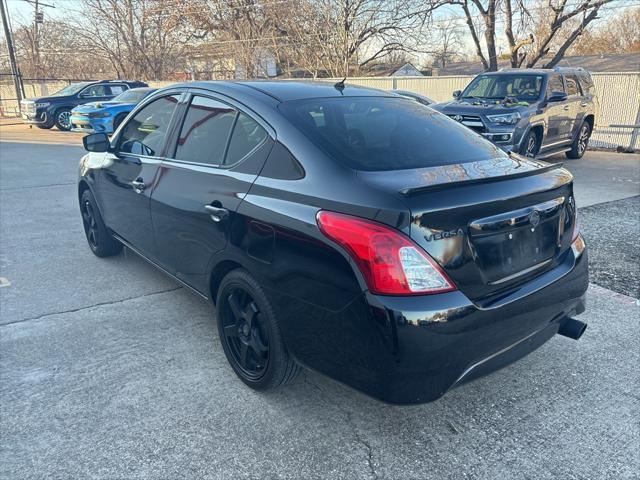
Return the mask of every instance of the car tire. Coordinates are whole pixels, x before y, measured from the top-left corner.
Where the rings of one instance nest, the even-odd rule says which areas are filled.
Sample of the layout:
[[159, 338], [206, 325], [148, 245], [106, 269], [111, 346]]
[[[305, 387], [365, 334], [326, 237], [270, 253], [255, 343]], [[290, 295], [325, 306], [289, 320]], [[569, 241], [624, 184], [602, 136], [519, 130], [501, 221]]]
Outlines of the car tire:
[[264, 290], [249, 273], [241, 269], [231, 271], [225, 276], [219, 287], [216, 303], [218, 332], [226, 357], [237, 376], [248, 386], [256, 390], [270, 390], [291, 382], [298, 374], [301, 369], [289, 354], [284, 344], [275, 312]]
[[112, 256], [119, 253], [122, 249], [122, 244], [115, 239], [111, 234], [104, 223], [96, 203], [95, 199], [90, 190], [86, 189], [81, 196], [80, 203], [80, 207], [85, 235], [91, 251], [98, 257], [105, 257]]
[[578, 159], [582, 158], [587, 149], [591, 133], [591, 125], [587, 122], [583, 122], [580, 128], [576, 137], [571, 145], [571, 150], [565, 153], [566, 157], [570, 159]]
[[126, 113], [122, 113], [118, 115], [117, 115], [114, 120], [113, 123], [113, 132], [115, 132], [116, 131], [118, 127], [126, 117], [127, 115]]
[[534, 158], [537, 154], [539, 150], [540, 144], [538, 136], [535, 131], [530, 131], [525, 138], [525, 139], [521, 146], [520, 150], [520, 154], [527, 157]]
[[53, 124], [46, 123], [44, 124], [37, 124], [36, 126], [41, 129], [51, 129], [53, 126]]
[[58, 130], [65, 131], [71, 131], [72, 125], [70, 120], [71, 112], [68, 108], [63, 108], [56, 111], [54, 117], [54, 123]]

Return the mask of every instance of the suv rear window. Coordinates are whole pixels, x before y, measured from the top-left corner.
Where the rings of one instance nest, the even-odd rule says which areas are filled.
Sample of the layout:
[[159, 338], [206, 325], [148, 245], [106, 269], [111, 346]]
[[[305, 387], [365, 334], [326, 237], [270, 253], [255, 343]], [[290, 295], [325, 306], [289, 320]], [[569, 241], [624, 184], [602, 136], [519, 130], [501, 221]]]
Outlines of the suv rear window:
[[315, 144], [336, 160], [356, 170], [376, 171], [410, 169], [476, 161], [504, 154], [492, 144], [461, 124], [410, 99], [382, 97], [338, 97], [297, 100], [285, 102], [279, 107], [286, 118], [299, 129]]

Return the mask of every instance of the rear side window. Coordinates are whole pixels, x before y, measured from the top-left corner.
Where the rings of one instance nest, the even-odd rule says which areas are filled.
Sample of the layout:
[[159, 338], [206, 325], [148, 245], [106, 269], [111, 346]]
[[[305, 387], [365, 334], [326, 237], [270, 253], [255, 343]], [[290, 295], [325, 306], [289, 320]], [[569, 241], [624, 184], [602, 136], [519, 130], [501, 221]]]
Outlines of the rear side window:
[[219, 165], [223, 163], [225, 151], [236, 116], [236, 110], [221, 102], [205, 97], [195, 96], [189, 107], [182, 126], [175, 156], [176, 159], [192, 162]]
[[112, 95], [118, 95], [122, 93], [126, 90], [125, 86], [121, 85], [110, 85], [110, 90]]
[[99, 97], [108, 96], [109, 94], [105, 85], [101, 84], [97, 84], [88, 87], [83, 90], [80, 94], [81, 97]]
[[578, 73], [578, 78], [583, 91], [586, 95], [588, 93], [590, 94], [594, 93], [594, 85], [593, 81], [591, 77], [588, 72]]
[[557, 74], [553, 74], [548, 76], [547, 91], [547, 96], [553, 92], [557, 91], [558, 92], [564, 92], [564, 87], [561, 76]]
[[163, 146], [171, 119], [179, 98], [178, 94], [159, 98], [147, 105], [136, 114], [124, 127], [119, 139], [119, 146], [118, 150], [124, 153], [153, 156], [158, 156]]
[[230, 141], [226, 157], [223, 164], [229, 166], [239, 162], [259, 146], [267, 137], [267, 132], [255, 121], [243, 113], [239, 113], [236, 122]]
[[492, 144], [471, 130], [441, 114], [410, 99], [382, 97], [335, 97], [284, 102], [279, 107], [286, 118], [315, 144], [336, 160], [354, 169], [373, 171], [408, 169], [470, 162], [505, 155]]
[[567, 87], [567, 95], [571, 96], [574, 95], [580, 95], [581, 93], [579, 89], [577, 78], [573, 75], [569, 75], [571, 76], [565, 76], [565, 79]]

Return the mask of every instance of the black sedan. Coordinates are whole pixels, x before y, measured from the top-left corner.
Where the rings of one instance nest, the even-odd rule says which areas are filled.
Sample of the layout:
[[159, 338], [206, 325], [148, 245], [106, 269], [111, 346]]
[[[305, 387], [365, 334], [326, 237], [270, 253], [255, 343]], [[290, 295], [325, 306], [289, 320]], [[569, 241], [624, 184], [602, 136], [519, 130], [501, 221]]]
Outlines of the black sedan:
[[219, 336], [227, 358], [238, 377], [253, 389], [266, 390], [292, 381], [302, 365], [325, 374], [383, 401], [402, 404], [433, 401], [451, 388], [521, 358], [558, 333], [578, 339], [586, 325], [572, 318], [583, 311], [588, 280], [586, 247], [578, 229], [571, 174], [561, 167], [506, 153], [458, 123], [410, 99], [387, 92], [340, 84], [304, 82], [204, 82], [180, 84], [158, 91], [138, 105], [110, 140], [103, 134], [91, 134], [83, 140], [89, 153], [81, 159], [78, 198], [90, 250], [102, 257], [116, 254], [126, 245], [216, 307]]

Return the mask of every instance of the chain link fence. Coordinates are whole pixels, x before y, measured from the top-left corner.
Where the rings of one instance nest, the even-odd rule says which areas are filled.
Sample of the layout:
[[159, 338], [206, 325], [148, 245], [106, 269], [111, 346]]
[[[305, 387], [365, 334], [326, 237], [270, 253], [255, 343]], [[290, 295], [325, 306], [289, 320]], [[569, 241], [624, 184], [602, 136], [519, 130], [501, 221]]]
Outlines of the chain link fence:
[[[640, 72], [622, 73], [592, 73], [599, 104], [595, 128], [589, 145], [593, 148], [615, 149], [623, 151], [640, 151]], [[423, 94], [438, 102], [450, 100], [453, 91], [464, 89], [474, 76], [463, 76], [413, 77], [371, 77], [349, 78], [348, 83], [385, 90], [401, 89]], [[26, 97], [44, 96], [53, 93], [74, 81], [73, 79], [30, 79], [24, 78], [23, 82]], [[19, 108], [16, 98], [11, 76], [6, 74], [0, 74], [0, 116], [19, 117]], [[150, 86], [161, 87], [175, 83], [170, 81], [149, 81]], [[336, 81], [340, 79], [325, 79], [329, 81]]]

